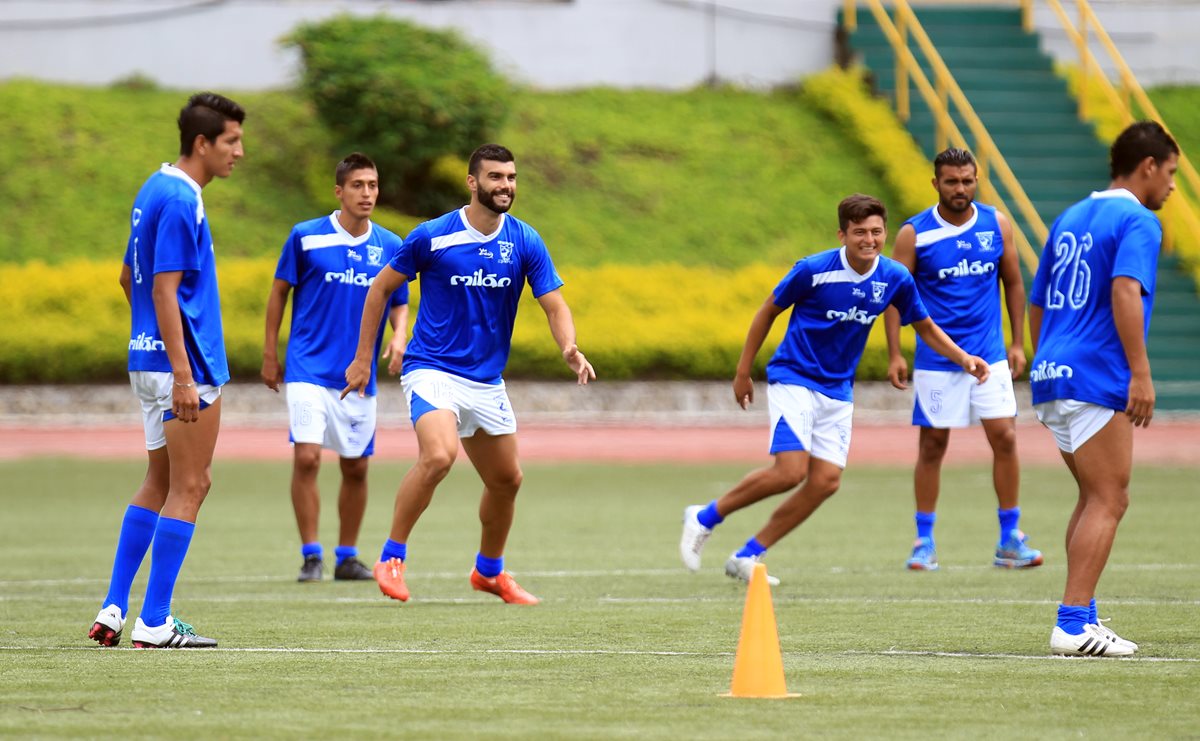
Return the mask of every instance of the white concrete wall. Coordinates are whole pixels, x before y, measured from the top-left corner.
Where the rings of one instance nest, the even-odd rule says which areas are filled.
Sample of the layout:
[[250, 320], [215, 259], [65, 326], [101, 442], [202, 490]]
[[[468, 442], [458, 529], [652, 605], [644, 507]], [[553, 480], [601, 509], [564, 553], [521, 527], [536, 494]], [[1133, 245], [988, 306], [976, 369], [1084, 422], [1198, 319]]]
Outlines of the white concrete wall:
[[[1090, 0], [1091, 5], [1120, 52], [1142, 85], [1147, 86], [1163, 84], [1200, 84], [1200, 48], [1196, 43], [1200, 30], [1200, 3], [1196, 0]], [[1057, 15], [1046, 3], [1035, 1], [1035, 25], [1041, 34], [1043, 49], [1059, 60], [1078, 63], [1079, 55]], [[1115, 80], [1115, 67], [1109, 63], [1109, 56], [1099, 41], [1093, 36], [1090, 40], [1090, 49]], [[1074, 0], [1060, 0], [1073, 23], [1079, 25], [1079, 15]]]
[[[255, 89], [287, 85], [296, 77], [298, 58], [293, 51], [281, 49], [277, 41], [298, 24], [343, 12], [367, 16], [383, 13], [434, 27], [455, 28], [488, 50], [500, 68], [513, 78], [543, 88], [568, 88], [598, 85], [681, 89], [715, 78], [755, 88], [786, 84], [832, 63], [836, 0], [424, 0], [0, 0], [0, 79], [18, 76], [99, 85], [140, 72], [168, 86], [184, 88]], [[1200, 33], [1200, 0], [1093, 0], [1093, 5], [1142, 83], [1200, 83], [1200, 57], [1195, 40]], [[1051, 9], [1039, 0], [1034, 15], [1048, 53], [1072, 61], [1076, 54]]]
[[51, 3], [12, 0], [0, 3], [0, 79], [18, 76], [101, 85], [140, 71], [167, 86], [187, 88], [255, 89], [287, 85], [296, 75], [299, 57], [276, 42], [300, 22], [317, 20], [341, 12], [367, 16], [383, 13], [433, 27], [453, 27], [487, 49], [501, 70], [516, 79], [544, 88], [565, 88], [601, 85], [623, 87], [688, 88], [715, 76], [721, 80], [755, 87], [791, 83], [808, 71], [824, 68], [832, 61], [836, 0], [523, 0], [225, 0], [62, 0]]

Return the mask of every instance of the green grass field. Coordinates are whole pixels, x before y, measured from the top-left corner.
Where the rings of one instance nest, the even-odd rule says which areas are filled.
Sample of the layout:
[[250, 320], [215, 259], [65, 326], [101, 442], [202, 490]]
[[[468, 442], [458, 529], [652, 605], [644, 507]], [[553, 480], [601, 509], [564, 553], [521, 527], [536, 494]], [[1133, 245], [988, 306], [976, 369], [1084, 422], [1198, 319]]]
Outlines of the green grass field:
[[[1065, 571], [1061, 535], [1074, 498], [1065, 469], [1032, 469], [1024, 472], [1024, 528], [1047, 556], [1047, 566], [1025, 573], [989, 567], [995, 532], [994, 502], [986, 468], [948, 470], [938, 529], [940, 573], [907, 573], [902, 567], [911, 539], [910, 472], [893, 468], [851, 468], [839, 495], [769, 554], [768, 565], [784, 582], [772, 590], [789, 689], [802, 697], [778, 701], [727, 698], [745, 590], [720, 572], [724, 557], [763, 523], [770, 503], [733, 515], [712, 537], [702, 574], [688, 575], [677, 562], [678, 519], [683, 505], [714, 498], [746, 471], [742, 466], [529, 465], [507, 564], [544, 603], [535, 608], [512, 608], [470, 590], [466, 579], [477, 544], [477, 481], [466, 465], [452, 472], [410, 542], [410, 603], [384, 599], [372, 584], [296, 584], [299, 555], [287, 493], [288, 465], [217, 463], [215, 485], [175, 595], [174, 613], [221, 641], [221, 649], [204, 652], [99, 649], [84, 637], [106, 588], [119, 519], [143, 468], [136, 464], [50, 460], [0, 463], [4, 577], [0, 578], [0, 734], [24, 737], [320, 738], [393, 737], [432, 739], [479, 738], [1195, 738], [1199, 725], [1200, 639], [1196, 630], [1200, 583], [1194, 528], [1200, 517], [1194, 470], [1144, 466], [1136, 471], [1133, 500], [1101, 587], [1101, 613], [1143, 647], [1138, 659], [1053, 659], [1046, 644]], [[399, 464], [378, 464], [362, 544], [369, 561], [385, 537]], [[332, 551], [335, 506], [327, 494], [323, 532]], [[135, 583], [132, 610], [139, 610], [145, 577]], [[335, 467], [327, 463], [322, 485], [332, 491]]]

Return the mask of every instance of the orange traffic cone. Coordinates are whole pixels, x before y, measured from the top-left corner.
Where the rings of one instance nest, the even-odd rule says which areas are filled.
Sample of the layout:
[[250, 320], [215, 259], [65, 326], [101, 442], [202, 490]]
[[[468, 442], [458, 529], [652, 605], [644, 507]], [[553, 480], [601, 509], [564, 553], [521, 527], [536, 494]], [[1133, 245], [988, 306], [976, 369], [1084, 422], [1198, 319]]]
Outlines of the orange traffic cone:
[[747, 593], [739, 642], [732, 677], [731, 690], [728, 696], [752, 698], [782, 698], [799, 696], [787, 694], [777, 627], [767, 577], [766, 565], [760, 563], [755, 565]]

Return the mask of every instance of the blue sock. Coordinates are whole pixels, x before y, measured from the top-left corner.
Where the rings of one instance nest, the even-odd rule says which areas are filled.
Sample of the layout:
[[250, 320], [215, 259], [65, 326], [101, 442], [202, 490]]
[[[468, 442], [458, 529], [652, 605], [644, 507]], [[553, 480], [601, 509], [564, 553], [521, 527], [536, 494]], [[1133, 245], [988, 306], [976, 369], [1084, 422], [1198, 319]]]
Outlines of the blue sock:
[[385, 562], [393, 558], [397, 558], [402, 561], [406, 561], [407, 551], [406, 543], [401, 543], [388, 539], [385, 543], [380, 556], [380, 561]]
[[503, 556], [495, 558], [484, 557], [480, 552], [476, 559], [476, 569], [483, 577], [492, 578], [503, 572]]
[[707, 506], [697, 513], [697, 518], [699, 523], [710, 530], [725, 520], [718, 512], [716, 505], [716, 500], [712, 500]]
[[743, 557], [757, 557], [764, 553], [767, 549], [753, 536], [746, 543], [735, 555], [740, 558]]
[[1008, 538], [1010, 531], [1019, 529], [1020, 507], [1015, 507], [1011, 509], [997, 509], [1000, 529], [1000, 541], [1003, 542]]
[[123, 520], [115, 555], [108, 593], [102, 606], [113, 604], [119, 607], [123, 616], [128, 613], [128, 604], [131, 585], [151, 543], [159, 516], [156, 512], [131, 504], [127, 507]]
[[140, 615], [144, 624], [149, 627], [163, 626], [170, 613], [173, 590], [195, 529], [195, 523], [160, 516], [154, 535], [151, 555], [152, 561], [144, 603]]
[[1089, 624], [1099, 625], [1097, 607], [1095, 599], [1092, 598], [1089, 605]]
[[313, 555], [323, 558], [323, 549], [320, 543], [314, 542], [312, 543], [306, 543], [302, 544], [302, 556], [306, 558]]
[[358, 549], [354, 546], [348, 546], [340, 545], [335, 548], [336, 564], [340, 566], [347, 559], [357, 558], [358, 554]]
[[1090, 616], [1089, 606], [1069, 606], [1059, 604], [1057, 618], [1057, 626], [1069, 635], [1078, 635], [1084, 632], [1084, 625], [1088, 623]]
[[933, 528], [936, 521], [936, 512], [929, 512], [929, 513], [917, 511], [914, 518], [916, 525], [918, 538], [929, 538], [932, 542], [933, 536]]

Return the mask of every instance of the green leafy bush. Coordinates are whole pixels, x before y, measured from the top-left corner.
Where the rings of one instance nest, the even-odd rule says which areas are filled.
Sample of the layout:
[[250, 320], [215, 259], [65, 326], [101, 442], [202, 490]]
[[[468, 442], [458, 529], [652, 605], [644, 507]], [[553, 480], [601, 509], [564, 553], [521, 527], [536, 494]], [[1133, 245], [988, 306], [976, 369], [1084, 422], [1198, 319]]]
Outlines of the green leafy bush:
[[380, 179], [382, 201], [409, 213], [436, 215], [461, 203], [464, 171], [451, 183], [439, 175], [438, 160], [447, 155], [466, 157], [475, 147], [493, 138], [505, 120], [510, 86], [493, 68], [485, 54], [451, 31], [432, 31], [405, 21], [381, 16], [366, 18], [344, 15], [298, 27], [284, 42], [299, 49], [304, 67], [300, 84], [335, 137], [340, 150], [359, 149], [371, 155], [386, 176]]

